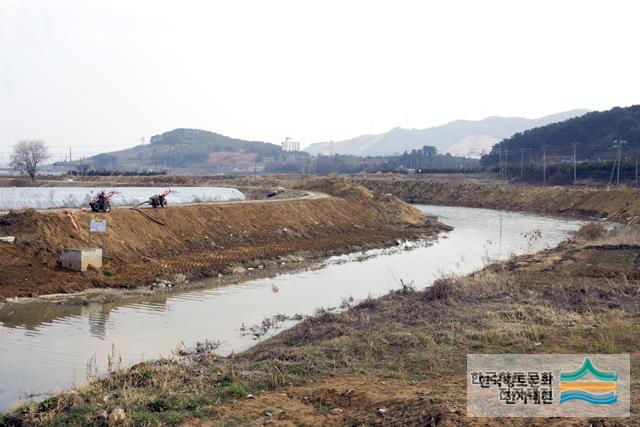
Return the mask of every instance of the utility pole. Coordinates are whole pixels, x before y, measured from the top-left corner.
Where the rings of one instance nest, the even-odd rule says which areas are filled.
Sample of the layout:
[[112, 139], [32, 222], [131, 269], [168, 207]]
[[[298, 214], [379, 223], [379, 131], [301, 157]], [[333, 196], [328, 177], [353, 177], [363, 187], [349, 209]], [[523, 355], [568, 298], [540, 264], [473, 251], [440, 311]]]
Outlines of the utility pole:
[[72, 156], [72, 149], [73, 148], [69, 147], [69, 167], [71, 166]]
[[505, 178], [508, 182], [508, 145], [505, 144]]
[[544, 141], [542, 146], [543, 150], [543, 183], [546, 183], [546, 144]]
[[523, 178], [524, 162], [524, 151], [526, 150], [523, 148], [525, 147], [521, 148], [521, 179]]
[[619, 139], [613, 140], [613, 149], [617, 149], [617, 153], [609, 183], [610, 186], [613, 178], [613, 175], [616, 170], [617, 165], [617, 173], [616, 186], [619, 186], [620, 175], [620, 171], [621, 155], [622, 148], [626, 143], [626, 141]]
[[610, 176], [609, 185], [609, 187], [612, 183], [613, 177], [615, 173], [617, 164], [617, 154], [616, 152], [616, 156], [614, 160], [613, 165], [612, 171]]
[[621, 146], [619, 146], [618, 149], [618, 160], [617, 177], [617, 181], [616, 186], [619, 187], [620, 185], [620, 175], [621, 157]]
[[500, 180], [504, 179], [503, 178], [503, 171], [502, 152], [502, 144], [500, 144], [499, 151], [499, 163], [500, 169], [499, 167], [500, 176]]
[[574, 138], [573, 147], [573, 163], [574, 169], [573, 185], [575, 186], [577, 182], [577, 172], [576, 153], [576, 143]]

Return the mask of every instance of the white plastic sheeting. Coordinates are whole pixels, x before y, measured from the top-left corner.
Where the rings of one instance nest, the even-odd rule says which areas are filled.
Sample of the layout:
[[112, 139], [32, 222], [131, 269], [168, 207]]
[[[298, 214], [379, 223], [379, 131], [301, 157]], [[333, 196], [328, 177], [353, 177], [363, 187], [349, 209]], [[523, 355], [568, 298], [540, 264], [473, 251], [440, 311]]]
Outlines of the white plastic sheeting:
[[[94, 198], [101, 191], [117, 191], [120, 192], [111, 199], [112, 206], [132, 206], [148, 200], [150, 196], [166, 191], [169, 187], [0, 187], [0, 211], [28, 209], [71, 208], [88, 207], [88, 202]], [[171, 194], [167, 198], [169, 205], [176, 204], [238, 200], [245, 200], [244, 194], [235, 188], [207, 187], [174, 187]]]

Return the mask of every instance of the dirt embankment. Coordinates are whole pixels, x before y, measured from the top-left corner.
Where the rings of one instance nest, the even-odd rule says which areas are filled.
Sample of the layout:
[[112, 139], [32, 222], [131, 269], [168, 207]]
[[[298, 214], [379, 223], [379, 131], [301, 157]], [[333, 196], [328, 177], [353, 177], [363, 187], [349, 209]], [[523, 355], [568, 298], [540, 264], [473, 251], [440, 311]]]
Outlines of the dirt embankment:
[[578, 189], [563, 187], [526, 187], [503, 184], [488, 184], [457, 182], [438, 182], [430, 180], [410, 179], [374, 179], [368, 178], [357, 181], [373, 191], [392, 194], [410, 203], [417, 203], [451, 205], [521, 211], [552, 214], [566, 214], [602, 217], [618, 220], [640, 222], [640, 190], [627, 188], [599, 189]]
[[[307, 189], [326, 192], [335, 196], [301, 200], [283, 200], [263, 202], [176, 206], [161, 210], [144, 209], [143, 211], [165, 225], [156, 224], [139, 212], [127, 209], [116, 209], [108, 214], [75, 213], [75, 218], [80, 230], [75, 229], [69, 217], [55, 212], [13, 212], [0, 219], [0, 235], [16, 236], [15, 246], [0, 242], [0, 298], [73, 292], [95, 287], [137, 287], [150, 284], [157, 278], [185, 277], [190, 278], [207, 277], [243, 271], [243, 267], [259, 268], [267, 262], [274, 263], [279, 257], [292, 254], [313, 257], [375, 245], [387, 244], [394, 239], [435, 233], [440, 227], [424, 224], [421, 212], [391, 196], [377, 196], [365, 189], [342, 180], [321, 180], [306, 184]], [[108, 219], [105, 262], [101, 270], [80, 273], [63, 270], [58, 264], [61, 248], [101, 246], [96, 237], [89, 245], [88, 222], [94, 217]]]

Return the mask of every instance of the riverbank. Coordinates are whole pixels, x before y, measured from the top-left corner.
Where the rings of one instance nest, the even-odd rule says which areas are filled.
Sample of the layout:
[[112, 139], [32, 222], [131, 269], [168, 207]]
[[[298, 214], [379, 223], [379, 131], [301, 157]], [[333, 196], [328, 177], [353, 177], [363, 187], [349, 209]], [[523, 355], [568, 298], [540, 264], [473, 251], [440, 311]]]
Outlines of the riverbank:
[[447, 182], [416, 176], [394, 177], [382, 177], [369, 176], [353, 179], [373, 191], [391, 194], [409, 203], [417, 203], [486, 208], [558, 215], [571, 215], [606, 218], [623, 222], [640, 223], [640, 190], [632, 188], [611, 188], [607, 189], [537, 186], [518, 186], [502, 183], [451, 181]]
[[[379, 299], [367, 299], [341, 313], [323, 311], [243, 353], [226, 358], [215, 356], [211, 348], [201, 347], [194, 352], [116, 372], [78, 390], [24, 408], [5, 419], [5, 423], [22, 421], [45, 425], [102, 423], [123, 415], [130, 425], [201, 425], [252, 425], [268, 423], [317, 425], [374, 424], [491, 425], [491, 420], [466, 418], [466, 353], [631, 353], [632, 370], [632, 414], [640, 410], [640, 337], [639, 333], [640, 231], [637, 227], [619, 227], [608, 233], [593, 225], [583, 228], [574, 240], [552, 250], [495, 264], [467, 277], [442, 279], [425, 291], [416, 291], [410, 284]], [[500, 419], [501, 425], [566, 425], [564, 419]], [[611, 420], [571, 419], [572, 424], [608, 425]], [[636, 416], [615, 421], [619, 425], [637, 425], [639, 420]]]
[[[425, 221], [420, 211], [392, 196], [373, 193], [355, 184], [339, 179], [319, 179], [305, 182], [305, 190], [325, 193], [329, 196], [248, 202], [174, 206], [159, 210], [145, 209], [144, 214], [127, 209], [115, 209], [109, 214], [74, 213], [77, 230], [70, 216], [57, 212], [11, 212], [0, 219], [0, 233], [17, 237], [14, 245], [0, 243], [0, 298], [31, 297], [48, 294], [77, 292], [92, 288], [132, 289], [142, 287], [166, 290], [167, 285], [181, 287], [196, 279], [234, 274], [239, 275], [287, 262], [286, 257], [313, 259], [337, 253], [394, 244], [397, 240], [433, 236], [447, 227]], [[68, 247], [102, 246], [102, 241], [89, 244], [88, 223], [91, 218], [107, 219], [109, 225], [105, 238], [105, 255], [102, 269], [80, 273], [60, 269], [59, 258], [61, 248]]]

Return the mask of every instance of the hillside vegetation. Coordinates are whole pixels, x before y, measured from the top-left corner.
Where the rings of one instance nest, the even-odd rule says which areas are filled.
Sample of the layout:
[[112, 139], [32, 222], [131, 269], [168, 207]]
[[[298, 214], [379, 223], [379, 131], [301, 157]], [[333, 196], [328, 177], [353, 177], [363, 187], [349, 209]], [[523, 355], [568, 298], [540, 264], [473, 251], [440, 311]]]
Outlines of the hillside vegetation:
[[548, 161], [569, 160], [573, 157], [573, 143], [576, 143], [576, 156], [578, 161], [595, 161], [616, 159], [617, 150], [614, 146], [614, 140], [620, 139], [626, 141], [622, 149], [622, 160], [635, 156], [640, 150], [640, 104], [623, 108], [617, 107], [607, 111], [588, 113], [582, 116], [517, 133], [511, 137], [503, 140], [500, 144], [494, 145], [490, 153], [482, 158], [482, 164], [487, 165], [497, 165], [500, 161], [500, 149], [504, 158], [507, 149], [510, 161], [519, 164], [522, 159], [522, 150], [524, 150], [525, 163], [534, 162], [538, 164], [543, 156], [543, 144], [545, 148], [545, 154]]
[[253, 171], [258, 163], [262, 171], [265, 161], [271, 162], [276, 171], [279, 162], [283, 162], [292, 157], [307, 157], [306, 153], [291, 154], [283, 151], [280, 146], [266, 142], [250, 141], [228, 137], [214, 132], [196, 129], [174, 129], [174, 130], [153, 136], [149, 144], [139, 145], [129, 149], [108, 153], [103, 153], [88, 159], [87, 162], [97, 168], [106, 169], [132, 169], [149, 168], [156, 169], [189, 168], [212, 169], [222, 171]]

